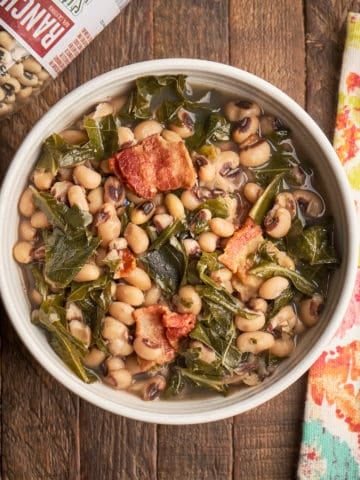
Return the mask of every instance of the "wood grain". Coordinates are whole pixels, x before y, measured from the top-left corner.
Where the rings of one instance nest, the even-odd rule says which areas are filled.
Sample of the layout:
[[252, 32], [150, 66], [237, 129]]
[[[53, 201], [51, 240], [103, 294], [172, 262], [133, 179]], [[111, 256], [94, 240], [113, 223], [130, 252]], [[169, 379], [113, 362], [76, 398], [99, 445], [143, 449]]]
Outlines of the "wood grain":
[[306, 48], [307, 90], [306, 106], [307, 110], [328, 136], [332, 140], [335, 122], [338, 86], [341, 70], [341, 65], [345, 36], [346, 18], [349, 11], [360, 12], [360, 0], [322, 0], [317, 2], [307, 0], [305, 4], [306, 22]]

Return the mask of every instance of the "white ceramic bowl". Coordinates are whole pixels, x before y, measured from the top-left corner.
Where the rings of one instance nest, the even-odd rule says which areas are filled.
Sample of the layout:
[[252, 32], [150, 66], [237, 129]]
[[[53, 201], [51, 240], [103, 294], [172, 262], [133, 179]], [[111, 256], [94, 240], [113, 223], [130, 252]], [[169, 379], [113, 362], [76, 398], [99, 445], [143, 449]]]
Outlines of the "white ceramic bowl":
[[[313, 364], [335, 333], [343, 317], [352, 292], [356, 272], [357, 238], [353, 231], [356, 223], [353, 203], [347, 181], [340, 162], [326, 137], [310, 117], [290, 98], [272, 85], [257, 77], [238, 69], [223, 64], [191, 59], [166, 59], [139, 63], [117, 69], [93, 79], [70, 93], [49, 110], [31, 131], [16, 154], [5, 178], [0, 196], [0, 284], [3, 301], [15, 328], [25, 345], [44, 368], [67, 388], [93, 404], [117, 414], [143, 421], [168, 424], [186, 424], [208, 422], [232, 416], [253, 408], [274, 397], [293, 383]], [[12, 256], [12, 248], [17, 238], [18, 219], [17, 202], [39, 153], [42, 141], [54, 131], [60, 131], [99, 101], [128, 90], [133, 80], [140, 76], [172, 74], [187, 74], [190, 82], [224, 90], [235, 97], [254, 99], [268, 112], [277, 115], [292, 130], [296, 143], [301, 144], [305, 155], [311, 159], [322, 180], [328, 203], [334, 215], [338, 247], [342, 260], [340, 268], [334, 273], [328, 298], [321, 322], [303, 335], [295, 351], [290, 358], [282, 363], [274, 375], [258, 386], [240, 390], [226, 397], [214, 395], [199, 399], [145, 402], [125, 392], [116, 391], [100, 383], [89, 385], [82, 383], [59, 359], [48, 344], [42, 331], [30, 323], [30, 309], [20, 269]]]

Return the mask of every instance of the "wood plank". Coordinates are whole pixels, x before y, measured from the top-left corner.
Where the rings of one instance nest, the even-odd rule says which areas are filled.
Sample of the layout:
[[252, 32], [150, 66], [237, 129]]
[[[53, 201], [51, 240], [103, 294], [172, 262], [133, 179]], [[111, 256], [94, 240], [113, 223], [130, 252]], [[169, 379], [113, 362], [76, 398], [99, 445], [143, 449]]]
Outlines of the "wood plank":
[[[228, 41], [228, 1], [186, 0], [179, 2], [169, 2], [165, 0], [156, 0], [154, 4], [154, 57], [182, 57], [203, 58], [227, 63], [229, 58]], [[211, 480], [226, 480], [232, 478], [233, 459], [232, 450], [232, 419], [204, 425], [176, 426], [158, 426], [158, 480], [196, 479]]]
[[227, 63], [229, 58], [228, 39], [228, 0], [188, 0], [171, 2], [164, 0], [154, 0], [154, 58], [175, 57], [187, 57], [211, 60]]
[[6, 318], [3, 309], [0, 313], [1, 320], [2, 352], [2, 462], [1, 469], [4, 480], [37, 480], [41, 479], [52, 480], [78, 479], [78, 426], [77, 422], [79, 401], [77, 397], [69, 392], [44, 371], [23, 346]]
[[230, 0], [230, 63], [235, 66], [244, 69], [261, 77], [279, 87], [303, 106], [305, 95], [305, 71], [304, 64], [305, 60], [302, 0], [278, 0], [275, 7], [274, 2], [259, 0], [248, 1], [244, 0]]
[[[274, 3], [257, 0], [250, 3], [244, 0], [230, 0], [230, 17], [232, 21], [230, 28], [230, 63], [262, 77], [280, 88], [303, 106], [305, 99], [305, 60], [302, 0], [279, 0], [274, 8]], [[275, 480], [294, 478], [299, 448], [306, 383], [305, 376], [279, 396], [261, 406], [234, 419], [234, 478], [258, 478]]]
[[[88, 480], [108, 479], [115, 480], [151, 480], [156, 479], [156, 447], [157, 443], [156, 426], [127, 419], [104, 411], [82, 400], [80, 406], [80, 445], [81, 479]], [[152, 1], [133, 0], [124, 11], [83, 53], [78, 64], [78, 71], [83, 79], [90, 79], [95, 73], [100, 73], [119, 66], [152, 58], [153, 51], [152, 22]], [[103, 44], [114, 46], [109, 51], [107, 55], [103, 55]], [[93, 58], [98, 59], [95, 69], [92, 63]]]
[[307, 79], [307, 99], [306, 106], [307, 110], [328, 136], [332, 139], [336, 116], [338, 84], [340, 79], [342, 56], [346, 30], [346, 19], [348, 11], [360, 12], [360, 0], [323, 0], [317, 1], [305, 0], [306, 22], [306, 37], [307, 53], [306, 57]]

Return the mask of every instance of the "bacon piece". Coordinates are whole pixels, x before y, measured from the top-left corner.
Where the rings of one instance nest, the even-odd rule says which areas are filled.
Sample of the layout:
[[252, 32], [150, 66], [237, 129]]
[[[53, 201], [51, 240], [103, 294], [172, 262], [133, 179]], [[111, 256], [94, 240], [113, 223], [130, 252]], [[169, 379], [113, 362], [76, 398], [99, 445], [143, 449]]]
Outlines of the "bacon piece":
[[159, 356], [155, 361], [147, 361], [139, 358], [139, 363], [143, 371], [148, 369], [157, 364], [162, 364], [173, 359], [178, 348], [180, 338], [187, 336], [195, 326], [196, 318], [195, 314], [181, 314], [173, 312], [163, 305], [153, 305], [136, 309], [133, 314], [136, 323], [135, 336], [144, 340], [148, 346], [152, 344], [154, 348], [161, 350]]
[[133, 312], [133, 316], [136, 322], [135, 336], [141, 338], [145, 341], [147, 345], [153, 345], [155, 349], [160, 349], [159, 357], [156, 360], [156, 364], [162, 364], [172, 360], [175, 355], [175, 351], [166, 338], [165, 329], [162, 322], [163, 315], [168, 311], [167, 307], [160, 305], [153, 305], [137, 309]]
[[188, 189], [194, 186], [196, 179], [196, 173], [189, 154], [183, 142], [168, 142], [159, 135], [154, 135], [144, 139], [140, 144], [121, 150], [112, 157], [109, 161], [110, 170], [126, 182], [128, 188], [141, 198], [150, 199], [154, 197], [157, 193], [182, 188]]
[[249, 216], [244, 224], [236, 231], [227, 243], [223, 254], [218, 257], [218, 260], [235, 273], [241, 268], [246, 268], [246, 259], [249, 254], [255, 252], [259, 244], [264, 241], [262, 234], [262, 230]]
[[189, 313], [185, 314], [181, 314], [174, 312], [169, 311], [164, 315], [162, 320], [163, 324], [166, 328], [165, 333], [167, 339], [171, 346], [176, 350], [177, 350], [179, 346], [179, 342], [180, 338], [186, 337], [193, 329], [195, 325], [196, 321], [196, 315]]

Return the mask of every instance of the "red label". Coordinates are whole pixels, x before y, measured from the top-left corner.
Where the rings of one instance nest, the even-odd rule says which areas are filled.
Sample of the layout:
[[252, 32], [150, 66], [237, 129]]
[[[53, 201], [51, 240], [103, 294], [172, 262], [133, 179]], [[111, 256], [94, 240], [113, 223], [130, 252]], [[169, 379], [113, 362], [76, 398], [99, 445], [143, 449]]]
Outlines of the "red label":
[[71, 19], [50, 0], [0, 0], [0, 17], [37, 53], [41, 57], [45, 56], [52, 47], [71, 29], [74, 24]]

